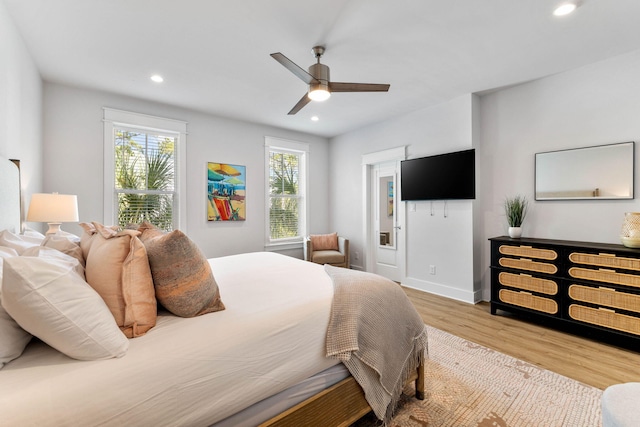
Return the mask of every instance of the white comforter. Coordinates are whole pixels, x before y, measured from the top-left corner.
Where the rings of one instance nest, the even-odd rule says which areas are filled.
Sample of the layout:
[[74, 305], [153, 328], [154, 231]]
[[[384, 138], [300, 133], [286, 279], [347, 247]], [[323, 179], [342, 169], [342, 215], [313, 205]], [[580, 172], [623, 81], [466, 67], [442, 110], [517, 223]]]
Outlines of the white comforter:
[[335, 364], [338, 360], [325, 358], [325, 339], [334, 288], [322, 266], [272, 253], [253, 253], [214, 259], [210, 261], [226, 310], [186, 320], [162, 312], [156, 326], [143, 337], [131, 339], [128, 354], [120, 359], [90, 362], [73, 360], [41, 343], [31, 343], [23, 355], [0, 370], [0, 426], [147, 426], [207, 426]]

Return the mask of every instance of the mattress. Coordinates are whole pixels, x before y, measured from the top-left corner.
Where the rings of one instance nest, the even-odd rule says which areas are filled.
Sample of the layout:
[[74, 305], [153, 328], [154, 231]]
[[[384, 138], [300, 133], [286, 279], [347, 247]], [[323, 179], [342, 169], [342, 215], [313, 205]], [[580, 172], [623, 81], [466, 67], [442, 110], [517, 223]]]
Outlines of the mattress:
[[0, 370], [0, 425], [15, 426], [105, 426], [109, 425], [204, 426], [213, 424], [337, 364], [337, 360], [325, 358], [325, 337], [334, 289], [322, 266], [277, 254], [262, 252], [210, 259], [226, 310], [186, 319], [160, 312], [157, 325], [144, 336], [130, 340], [129, 352], [120, 359], [87, 362], [73, 360], [40, 342], [31, 343], [23, 355]]
[[340, 363], [310, 377], [305, 379], [291, 387], [250, 406], [239, 412], [219, 422], [215, 423], [212, 427], [254, 427], [278, 415], [300, 403], [312, 397], [336, 384], [342, 380], [350, 376], [350, 374], [344, 364]]

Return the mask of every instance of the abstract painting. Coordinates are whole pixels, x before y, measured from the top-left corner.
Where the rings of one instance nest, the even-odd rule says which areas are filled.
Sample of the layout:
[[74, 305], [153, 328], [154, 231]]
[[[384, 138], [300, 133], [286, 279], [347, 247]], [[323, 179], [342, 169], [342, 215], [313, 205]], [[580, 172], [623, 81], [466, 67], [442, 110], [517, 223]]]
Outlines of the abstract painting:
[[207, 217], [208, 221], [242, 221], [246, 219], [246, 208], [245, 204], [246, 190], [246, 168], [245, 166], [208, 162], [207, 175]]

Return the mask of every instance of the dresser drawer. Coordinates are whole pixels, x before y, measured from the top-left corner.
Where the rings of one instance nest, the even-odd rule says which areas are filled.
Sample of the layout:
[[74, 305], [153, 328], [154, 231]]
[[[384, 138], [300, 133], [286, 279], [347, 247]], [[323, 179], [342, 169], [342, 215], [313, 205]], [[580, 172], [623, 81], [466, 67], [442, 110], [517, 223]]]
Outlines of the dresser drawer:
[[640, 258], [631, 258], [607, 253], [589, 254], [591, 253], [571, 252], [568, 259], [575, 264], [587, 265], [615, 269], [623, 269], [627, 270], [640, 271]]
[[595, 308], [584, 306], [577, 304], [570, 304], [568, 312], [570, 318], [578, 321], [587, 323], [636, 335], [640, 335], [640, 318], [624, 314], [618, 313], [612, 310], [601, 308]]
[[569, 276], [573, 278], [608, 283], [618, 285], [640, 288], [640, 276], [618, 272], [614, 270], [602, 269], [593, 269], [577, 267], [571, 267], [568, 271]]
[[558, 268], [553, 264], [543, 262], [533, 261], [532, 259], [522, 258], [517, 259], [515, 258], [507, 258], [503, 257], [498, 260], [499, 265], [503, 267], [508, 268], [523, 270], [547, 274], [557, 274]]
[[558, 305], [556, 301], [552, 299], [539, 296], [523, 291], [515, 291], [507, 289], [500, 289], [498, 293], [498, 297], [501, 302], [549, 314], [556, 315], [558, 312]]
[[506, 255], [517, 257], [532, 258], [552, 261], [558, 258], [558, 254], [555, 250], [522, 245], [518, 246], [510, 245], [500, 245], [499, 249], [498, 249], [501, 254]]
[[598, 287], [576, 284], [571, 284], [568, 289], [568, 294], [571, 299], [575, 301], [593, 304], [610, 308], [640, 313], [640, 295], [625, 292], [610, 288], [602, 287]]
[[557, 283], [549, 279], [534, 277], [530, 275], [521, 273], [518, 274], [509, 272], [500, 272], [498, 275], [498, 283], [502, 285], [527, 291], [550, 295], [556, 295], [558, 292], [558, 287]]

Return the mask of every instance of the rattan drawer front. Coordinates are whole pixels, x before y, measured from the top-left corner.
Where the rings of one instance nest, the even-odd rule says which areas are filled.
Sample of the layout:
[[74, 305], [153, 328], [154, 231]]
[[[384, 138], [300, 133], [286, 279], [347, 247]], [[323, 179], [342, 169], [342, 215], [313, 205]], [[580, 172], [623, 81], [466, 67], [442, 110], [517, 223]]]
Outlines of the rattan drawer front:
[[607, 254], [603, 253], [597, 254], [590, 254], [574, 252], [569, 255], [569, 260], [577, 264], [582, 264], [602, 267], [622, 269], [640, 271], [640, 259], [633, 258], [619, 257], [613, 254]]
[[613, 270], [599, 269], [599, 270], [576, 267], [569, 268], [569, 275], [574, 278], [601, 282], [640, 288], [640, 276], [622, 273], [619, 273]]
[[636, 312], [640, 313], [640, 295], [636, 295], [623, 292], [619, 292], [614, 289], [608, 288], [597, 288], [574, 284], [569, 286], [569, 296], [574, 300], [619, 309]]
[[500, 272], [498, 278], [499, 283], [503, 285], [524, 290], [551, 295], [556, 295], [558, 292], [558, 286], [554, 281], [530, 276], [525, 274], [517, 274], [505, 272]]
[[614, 312], [613, 310], [599, 309], [573, 304], [569, 306], [569, 316], [573, 319], [592, 324], [629, 333], [637, 335], [640, 335], [640, 318]]
[[521, 246], [500, 245], [499, 250], [501, 254], [521, 257], [532, 258], [547, 260], [555, 260], [558, 256], [557, 252], [551, 249], [533, 248], [535, 247], [521, 245]]
[[552, 264], [533, 261], [530, 259], [520, 258], [522, 259], [506, 258], [500, 258], [498, 262], [501, 266], [505, 267], [550, 274], [555, 274], [558, 270], [556, 266]]
[[518, 292], [505, 289], [501, 289], [499, 292], [499, 299], [504, 302], [510, 304], [550, 314], [556, 314], [558, 311], [558, 305], [554, 300], [542, 297], [536, 296], [526, 292]]

